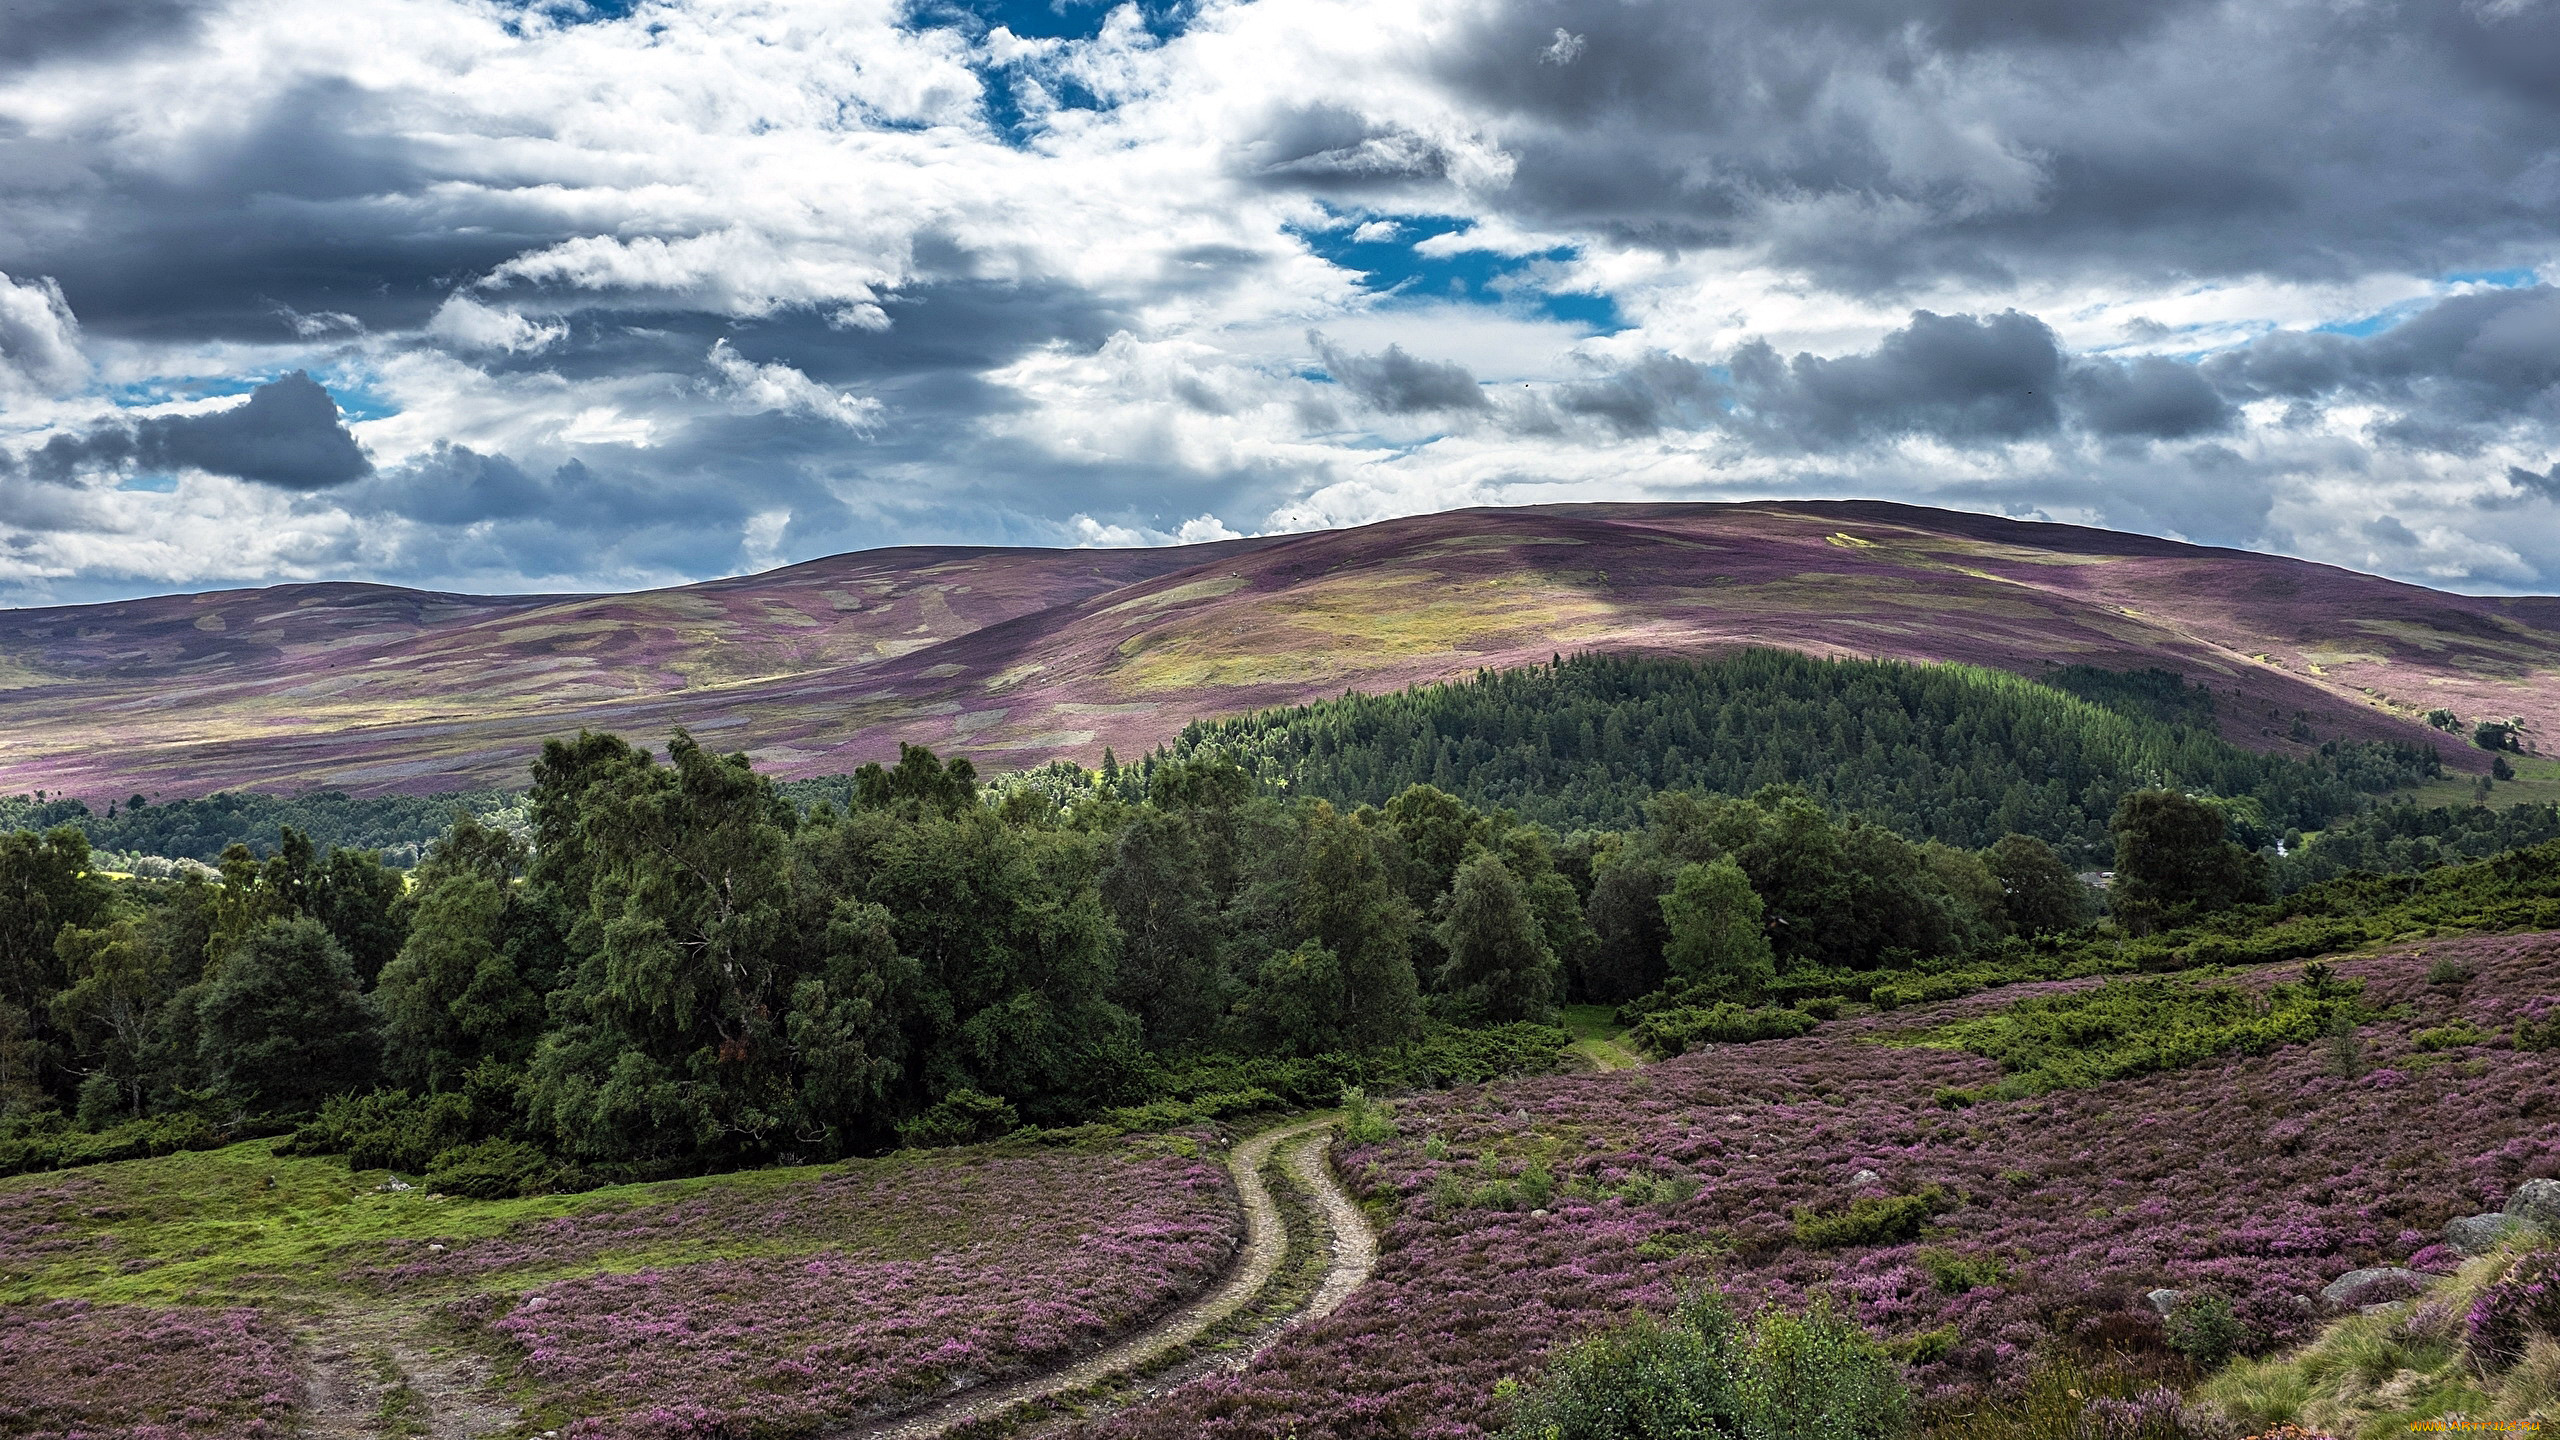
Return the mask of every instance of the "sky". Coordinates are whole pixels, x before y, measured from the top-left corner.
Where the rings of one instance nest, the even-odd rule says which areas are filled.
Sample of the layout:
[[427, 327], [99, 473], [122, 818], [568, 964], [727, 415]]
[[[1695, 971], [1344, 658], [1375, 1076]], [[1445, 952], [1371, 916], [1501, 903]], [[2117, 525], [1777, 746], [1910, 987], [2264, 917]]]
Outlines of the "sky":
[[12, 0], [0, 10], [0, 605], [31, 605], [321, 578], [499, 592], [635, 589], [892, 544], [1147, 545], [1348, 525], [1457, 507], [1607, 500], [1876, 497], [2274, 551], [2474, 593], [2560, 593], [2560, 0], [668, 0]]

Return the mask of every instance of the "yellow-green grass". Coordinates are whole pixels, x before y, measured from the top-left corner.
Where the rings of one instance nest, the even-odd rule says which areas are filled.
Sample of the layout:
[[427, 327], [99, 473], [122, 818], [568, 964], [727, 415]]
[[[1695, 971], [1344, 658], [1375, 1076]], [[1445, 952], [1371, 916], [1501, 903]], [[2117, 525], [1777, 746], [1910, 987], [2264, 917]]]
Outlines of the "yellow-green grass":
[[2413, 1424], [2453, 1416], [2492, 1420], [2548, 1420], [2560, 1417], [2560, 1348], [2547, 1337], [2534, 1337], [2521, 1361], [2499, 1373], [2483, 1373], [2460, 1347], [2460, 1318], [2474, 1296], [2516, 1259], [2514, 1250], [2504, 1247], [2468, 1263], [2411, 1305], [2426, 1304], [2438, 1318], [2435, 1323], [2412, 1326], [2409, 1306], [2340, 1318], [2308, 1345], [2276, 1357], [2238, 1360], [2201, 1386], [2196, 1397], [2251, 1431], [2292, 1423], [2351, 1440], [2410, 1435]]
[[[2509, 755], [2507, 759], [2516, 772], [2514, 780], [2494, 782], [2486, 803], [2498, 809], [2521, 803], [2560, 803], [2560, 758]], [[2474, 802], [2476, 780], [2472, 775], [2450, 774], [2402, 794], [2419, 807], [2468, 805]]]
[[1604, 1072], [1632, 1068], [1642, 1064], [1642, 1057], [1622, 1043], [1626, 1030], [1616, 1023], [1614, 1006], [1586, 1004], [1562, 1007], [1562, 1026], [1574, 1037], [1570, 1049]]
[[[316, 1303], [342, 1297], [384, 1294], [378, 1269], [419, 1255], [426, 1242], [460, 1247], [566, 1215], [667, 1207], [694, 1200], [754, 1201], [848, 1168], [968, 1166], [989, 1149], [903, 1153], [841, 1166], [780, 1168], [540, 1197], [481, 1201], [387, 1188], [390, 1171], [355, 1171], [337, 1157], [276, 1157], [269, 1141], [251, 1141], [223, 1149], [0, 1179], [0, 1303], [79, 1298], [97, 1303]], [[910, 1259], [968, 1242], [997, 1218], [946, 1214], [921, 1225], [919, 1215], [893, 1212], [850, 1219], [836, 1206], [824, 1225], [777, 1234], [726, 1232], [716, 1225], [631, 1226], [629, 1239], [558, 1258], [459, 1272], [441, 1283], [404, 1276], [395, 1286], [404, 1294], [490, 1284], [519, 1289], [574, 1275], [624, 1272], [677, 1262], [836, 1250]], [[42, 1226], [37, 1245], [19, 1239]]]

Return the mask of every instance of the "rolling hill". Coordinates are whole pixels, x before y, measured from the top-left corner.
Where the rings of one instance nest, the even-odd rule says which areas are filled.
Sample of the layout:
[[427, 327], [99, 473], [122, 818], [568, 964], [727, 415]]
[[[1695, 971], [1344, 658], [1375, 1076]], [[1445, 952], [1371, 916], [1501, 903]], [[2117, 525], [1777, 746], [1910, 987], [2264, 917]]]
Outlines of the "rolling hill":
[[2227, 737], [2279, 752], [2322, 738], [2436, 738], [2451, 764], [2477, 769], [2487, 757], [2422, 724], [2426, 710], [2523, 719], [2533, 734], [2560, 723], [2560, 598], [2458, 596], [2306, 562], [2125, 534], [1872, 502], [1774, 502], [1731, 505], [1586, 505], [1450, 512], [1345, 530], [1149, 550], [906, 548], [853, 553], [744, 577], [627, 595], [482, 597], [330, 583], [0, 613], [0, 787], [97, 797], [332, 785], [365, 794], [516, 784], [540, 740], [588, 726], [652, 738], [679, 724], [782, 775], [836, 774], [912, 740], [998, 768], [1151, 748], [1195, 719], [1423, 682], [1590, 649], [1699, 654], [1763, 644], [1818, 654], [1961, 661], [2032, 673], [2050, 663], [2172, 668], [2216, 690]]

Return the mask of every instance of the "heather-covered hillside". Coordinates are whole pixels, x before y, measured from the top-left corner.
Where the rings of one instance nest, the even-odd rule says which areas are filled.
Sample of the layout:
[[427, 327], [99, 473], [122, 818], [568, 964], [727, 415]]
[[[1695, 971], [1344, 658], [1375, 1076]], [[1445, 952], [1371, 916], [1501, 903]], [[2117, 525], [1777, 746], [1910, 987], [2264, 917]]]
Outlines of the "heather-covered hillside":
[[[2185, 1372], [2145, 1294], [2161, 1287], [2228, 1298], [2252, 1353], [2303, 1342], [2340, 1311], [2319, 1292], [2360, 1267], [2451, 1268], [2444, 1223], [2500, 1204], [2521, 1179], [2560, 1174], [2560, 1052], [2517, 1048], [2518, 1024], [2560, 1004], [2560, 937], [2538, 934], [2444, 941], [2336, 963], [2337, 983], [2375, 1013], [2343, 1040], [2268, 1042], [2133, 1079], [1967, 1104], [1947, 1097], [1997, 1079], [1999, 1064], [1948, 1044], [1941, 1026], [2090, 982], [2012, 988], [1935, 1008], [1832, 1021], [1805, 1038], [1720, 1046], [1634, 1071], [1522, 1080], [1409, 1100], [1393, 1140], [1337, 1153], [1385, 1230], [1377, 1276], [1337, 1316], [1298, 1333], [1246, 1374], [1185, 1389], [1090, 1430], [1092, 1437], [1476, 1437], [1503, 1423], [1498, 1381], [1535, 1376], [1547, 1354], [1639, 1306], [1662, 1312], [1698, 1284], [1797, 1306], [1825, 1292], [1904, 1355], [1924, 1402], [2012, 1387], [2058, 1344], [2134, 1356], [2174, 1380]], [[2291, 967], [2234, 981], [2252, 992], [2298, 976]]]
[[1588, 650], [1706, 655], [1758, 644], [1817, 654], [1960, 661], [2033, 673], [2051, 665], [2174, 669], [2223, 696], [2220, 727], [2235, 742], [2295, 754], [2326, 740], [2392, 738], [2439, 743], [2458, 766], [2482, 763], [2421, 717], [2522, 718], [2533, 734], [2560, 722], [2560, 600], [2461, 597], [2308, 563], [2093, 530], [1864, 502], [1603, 506], [1449, 512], [1340, 531], [1144, 551], [870, 551], [710, 584], [625, 596], [476, 599], [337, 585], [0, 614], [0, 788], [108, 798], [315, 785], [421, 793], [508, 783], [543, 738], [589, 726], [659, 733], [678, 723], [790, 776], [842, 773], [911, 741], [1001, 768], [1153, 749], [1194, 720], [1426, 682]]

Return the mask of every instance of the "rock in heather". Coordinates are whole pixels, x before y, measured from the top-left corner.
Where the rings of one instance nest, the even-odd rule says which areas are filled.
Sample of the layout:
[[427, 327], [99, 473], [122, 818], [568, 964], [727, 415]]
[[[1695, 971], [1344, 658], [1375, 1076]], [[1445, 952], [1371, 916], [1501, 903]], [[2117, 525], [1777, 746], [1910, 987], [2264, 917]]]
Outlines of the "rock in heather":
[[1878, 1173], [1871, 1169], [1861, 1169], [1849, 1178], [1849, 1185], [1853, 1187], [1863, 1187], [1877, 1183], [1881, 1178]]
[[2320, 1291], [2321, 1298], [2330, 1305], [2341, 1308], [2358, 1308], [2375, 1303], [2404, 1298], [2431, 1283], [2432, 1277], [2401, 1267], [2365, 1267], [2349, 1272], [2332, 1281]]
[[2560, 1180], [2544, 1179], [2527, 1180], [2513, 1192], [2504, 1213], [2553, 1233], [2560, 1233]]
[[2447, 1223], [2443, 1231], [2444, 1243], [2460, 1255], [2470, 1257], [2486, 1253], [2502, 1239], [2514, 1222], [2507, 1214], [2489, 1213], [2458, 1218]]
[[2165, 1287], [2152, 1290], [2145, 1295], [2145, 1301], [2157, 1314], [2165, 1318], [2185, 1299], [2184, 1291]]

